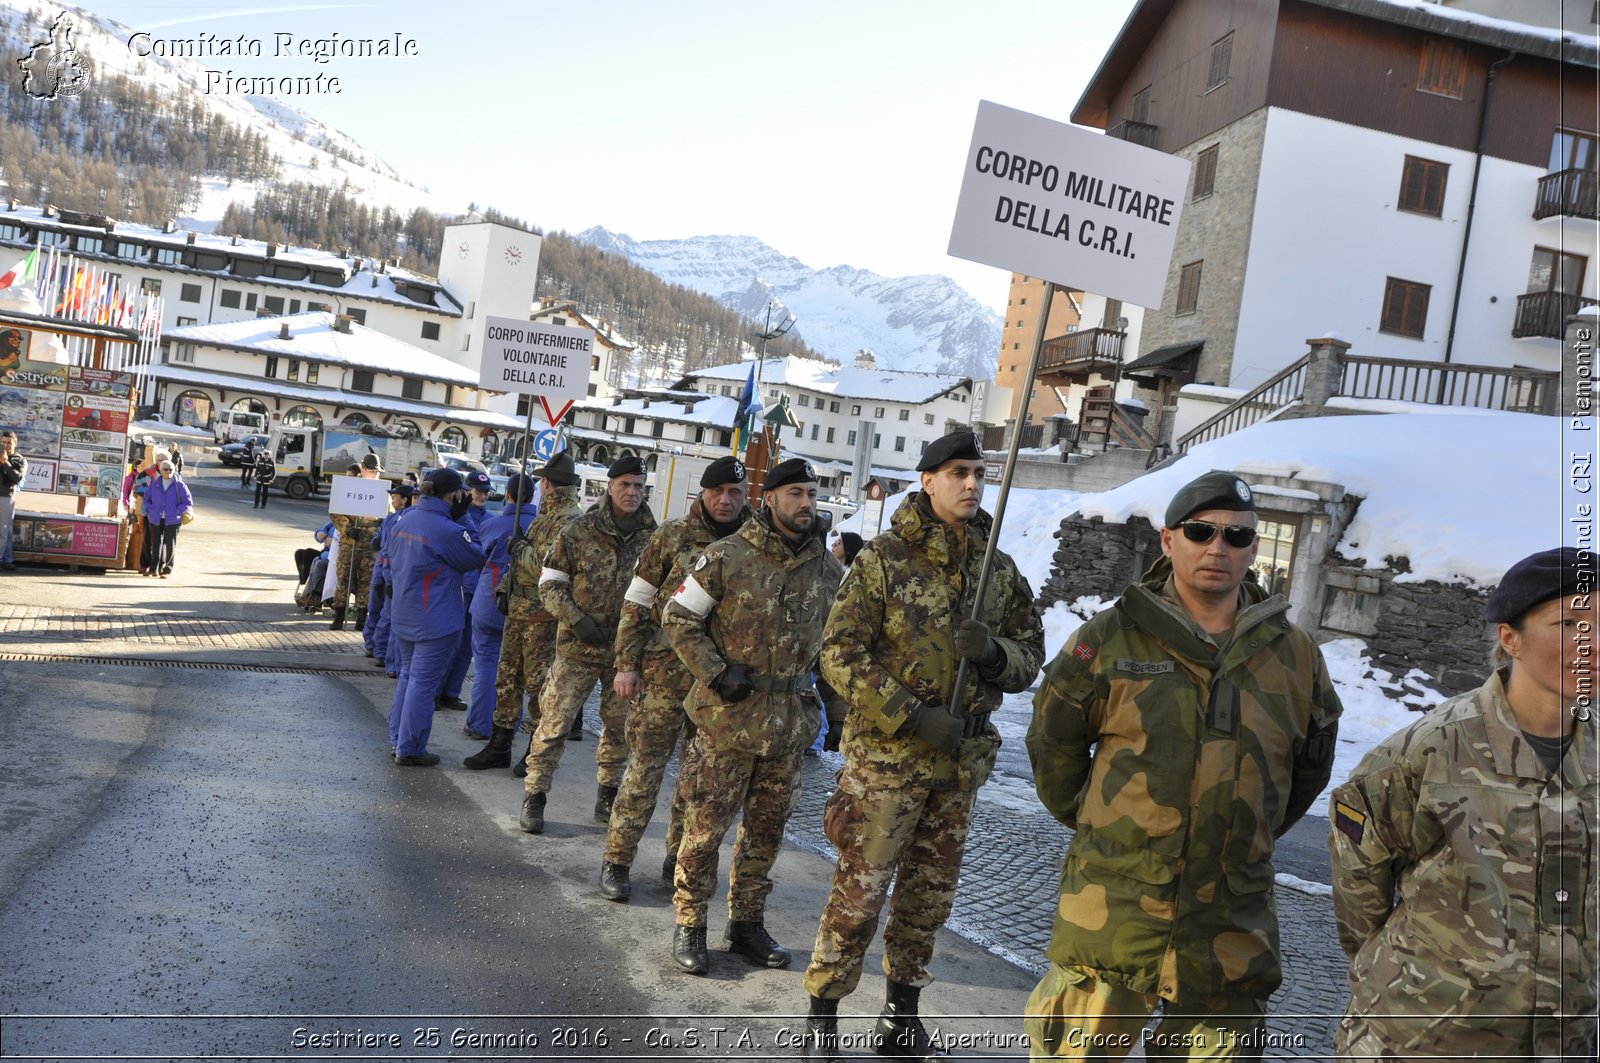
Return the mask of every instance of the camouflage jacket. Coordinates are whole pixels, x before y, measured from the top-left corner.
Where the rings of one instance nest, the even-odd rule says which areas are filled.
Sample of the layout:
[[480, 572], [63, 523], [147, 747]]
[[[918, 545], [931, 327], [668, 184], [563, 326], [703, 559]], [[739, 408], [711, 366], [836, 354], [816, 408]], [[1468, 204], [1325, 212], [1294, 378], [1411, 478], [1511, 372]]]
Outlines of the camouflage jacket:
[[578, 499], [578, 486], [558, 488], [543, 495], [539, 514], [521, 538], [513, 541], [509, 548], [512, 559], [511, 585], [509, 591], [508, 622], [527, 622], [550, 621], [555, 619], [545, 610], [539, 588], [539, 582], [544, 560], [561, 529], [582, 512]]
[[1037, 695], [1027, 743], [1039, 798], [1056, 818], [1076, 831], [1065, 859], [1049, 957], [1059, 964], [1091, 972], [1099, 979], [1185, 1004], [1197, 996], [1268, 997], [1281, 982], [1279, 938], [1273, 893], [1275, 840], [1306, 811], [1330, 778], [1340, 704], [1317, 643], [1287, 619], [1288, 602], [1250, 582], [1240, 588], [1240, 610], [1230, 637], [1216, 641], [1188, 616], [1172, 590], [1170, 561], [1163, 557], [1116, 604], [1078, 629], [1051, 664]]
[[374, 518], [346, 515], [335, 515], [330, 517], [331, 522], [339, 533], [342, 543], [364, 548], [375, 539], [382, 524], [383, 518]]
[[1330, 801], [1333, 901], [1341, 945], [1350, 956], [1351, 1002], [1340, 1040], [1369, 1032], [1402, 1055], [1590, 1058], [1594, 1050], [1596, 1001], [1597, 818], [1596, 739], [1594, 723], [1579, 723], [1557, 774], [1551, 775], [1523, 737], [1507, 703], [1499, 674], [1477, 690], [1452, 699], [1371, 750]]
[[[640, 506], [633, 529], [625, 532], [615, 523], [609, 496], [564, 525], [544, 559], [538, 584], [544, 607], [558, 622], [557, 655], [590, 663], [610, 663], [622, 601], [639, 556], [657, 525], [647, 505]], [[604, 643], [590, 644], [574, 635], [572, 627], [584, 614], [594, 619], [604, 637]]]
[[[644, 661], [650, 660], [653, 674], [672, 672], [682, 675], [681, 693], [687, 694], [691, 678], [679, 668], [661, 668], [676, 662], [663, 660], [671, 655], [660, 626], [664, 609], [685, 574], [710, 544], [721, 538], [706, 520], [701, 501], [697, 498], [686, 516], [667, 521], [658, 528], [644, 548], [625, 596], [615, 648], [617, 671], [641, 671]], [[737, 522], [741, 527], [753, 514], [747, 505], [738, 515]]]
[[[843, 567], [818, 538], [808, 536], [796, 551], [763, 514], [746, 522], [738, 533], [712, 544], [678, 585], [664, 613], [663, 629], [669, 643], [696, 678], [683, 708], [712, 748], [732, 748], [763, 758], [797, 755], [814, 740], [820, 729], [819, 703], [811, 679], [830, 604], [842, 578]], [[758, 689], [735, 704], [726, 704], [712, 684], [731, 663], [745, 665]], [[795, 689], [775, 689], [787, 682]]]
[[[830, 614], [821, 657], [822, 677], [849, 705], [841, 747], [847, 762], [847, 776], [865, 787], [931, 784], [937, 787], [975, 789], [988, 779], [1000, 745], [999, 733], [988, 721], [953, 754], [940, 753], [906, 727], [911, 711], [920, 704], [949, 704], [959, 663], [954, 647], [955, 628], [971, 615], [992, 518], [982, 510], [964, 527], [946, 525], [932, 515], [919, 492], [908, 497], [894, 513], [889, 531], [876, 537], [856, 556]], [[980, 616], [1003, 651], [1003, 661], [986, 675], [970, 666], [960, 712], [965, 717], [981, 716], [998, 708], [1004, 693], [1024, 690], [1036, 677], [1043, 660], [1043, 630], [1029, 585], [1009, 556], [997, 550]]]

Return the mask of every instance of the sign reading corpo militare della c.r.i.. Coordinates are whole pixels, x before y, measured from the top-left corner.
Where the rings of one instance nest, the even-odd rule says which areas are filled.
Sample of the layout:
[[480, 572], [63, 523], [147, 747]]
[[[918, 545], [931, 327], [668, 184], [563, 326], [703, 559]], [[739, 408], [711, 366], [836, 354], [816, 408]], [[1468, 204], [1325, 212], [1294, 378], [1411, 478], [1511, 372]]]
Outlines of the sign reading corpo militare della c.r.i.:
[[948, 249], [955, 256], [1151, 308], [1160, 306], [1191, 164], [1175, 156], [986, 101], [980, 102]]

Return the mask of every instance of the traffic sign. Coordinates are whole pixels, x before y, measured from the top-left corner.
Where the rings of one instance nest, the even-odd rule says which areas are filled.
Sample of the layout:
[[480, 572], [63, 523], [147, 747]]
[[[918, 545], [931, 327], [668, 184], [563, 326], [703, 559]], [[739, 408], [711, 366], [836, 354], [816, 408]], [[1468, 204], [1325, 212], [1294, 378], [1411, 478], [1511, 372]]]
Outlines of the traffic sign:
[[560, 434], [557, 429], [547, 429], [539, 432], [535, 437], [533, 445], [533, 453], [535, 457], [542, 461], [548, 462], [554, 457]]

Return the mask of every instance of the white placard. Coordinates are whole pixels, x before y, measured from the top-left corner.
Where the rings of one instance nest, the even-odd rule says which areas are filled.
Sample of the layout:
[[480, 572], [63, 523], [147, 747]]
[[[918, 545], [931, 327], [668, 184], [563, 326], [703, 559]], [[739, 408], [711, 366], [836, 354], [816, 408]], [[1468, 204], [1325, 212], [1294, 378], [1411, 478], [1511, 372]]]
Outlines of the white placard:
[[58, 469], [56, 460], [28, 457], [24, 481], [19, 489], [23, 491], [31, 492], [54, 493], [57, 482]]
[[388, 480], [336, 475], [332, 479], [328, 513], [332, 515], [345, 515], [382, 518], [389, 513]]
[[480, 385], [487, 390], [535, 395], [543, 400], [553, 424], [567, 405], [587, 396], [590, 366], [595, 347], [595, 336], [592, 330], [492, 316], [486, 318], [481, 358]]
[[986, 101], [980, 101], [948, 249], [949, 254], [1150, 308], [1160, 306], [1191, 166], [1176, 156]]

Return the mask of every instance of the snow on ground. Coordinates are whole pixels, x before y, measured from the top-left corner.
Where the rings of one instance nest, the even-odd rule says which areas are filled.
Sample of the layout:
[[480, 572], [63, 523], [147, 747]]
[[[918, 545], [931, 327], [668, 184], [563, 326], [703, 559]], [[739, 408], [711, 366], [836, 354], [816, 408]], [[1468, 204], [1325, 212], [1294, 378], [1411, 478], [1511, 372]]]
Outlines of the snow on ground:
[[[1341, 553], [1376, 568], [1390, 555], [1410, 558], [1413, 578], [1493, 586], [1511, 562], [1563, 539], [1563, 530], [1551, 515], [1562, 472], [1559, 418], [1453, 411], [1447, 413], [1333, 417], [1262, 424], [1194, 449], [1184, 460], [1106, 493], [1011, 489], [999, 539], [1037, 594], [1049, 577], [1060, 521], [1076, 510], [1118, 522], [1138, 513], [1160, 524], [1167, 503], [1179, 487], [1212, 468], [1238, 469], [1248, 481], [1251, 474], [1291, 475], [1341, 484], [1364, 501], [1340, 545]], [[1399, 677], [1373, 665], [1362, 639], [1342, 639], [1325, 644], [1322, 651], [1344, 707], [1332, 779], [1342, 783], [1372, 746], [1419, 718], [1419, 713], [1384, 692], [1405, 693], [1406, 701], [1426, 708], [1444, 700], [1420, 671]], [[983, 791], [985, 798], [1014, 809], [1038, 809], [1024, 747], [1035, 690], [1007, 696], [994, 719], [1005, 744], [995, 776]], [[1115, 601], [1086, 598], [1053, 604], [1043, 615], [1047, 664], [1082, 622]], [[1489, 512], [1480, 493], [1463, 487], [1464, 469], [1492, 478], [1496, 497]], [[885, 524], [909, 492], [885, 501]], [[860, 511], [838, 527], [859, 532], [863, 515]], [[992, 512], [999, 491], [991, 485], [983, 501]], [[1326, 792], [1310, 811], [1326, 816]]]

